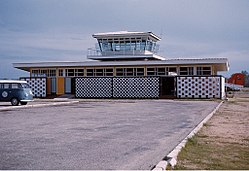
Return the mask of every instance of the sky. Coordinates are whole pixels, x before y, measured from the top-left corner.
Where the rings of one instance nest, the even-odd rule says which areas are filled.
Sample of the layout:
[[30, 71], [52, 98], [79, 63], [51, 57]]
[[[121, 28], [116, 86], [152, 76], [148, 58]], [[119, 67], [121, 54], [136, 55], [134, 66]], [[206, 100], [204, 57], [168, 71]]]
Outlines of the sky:
[[101, 32], [124, 31], [151, 31], [161, 37], [159, 54], [164, 57], [169, 58], [194, 58], [217, 57], [227, 57], [230, 64], [230, 68], [229, 72], [219, 73], [225, 76], [229, 76], [233, 73], [245, 70], [249, 71], [249, 0], [137, 0], [0, 0], [0, 78], [18, 78], [22, 76], [28, 76], [29, 73], [13, 68], [12, 63], [19, 62], [63, 61], [83, 61], [87, 60], [87, 48], [95, 46], [96, 40], [92, 38], [92, 34]]

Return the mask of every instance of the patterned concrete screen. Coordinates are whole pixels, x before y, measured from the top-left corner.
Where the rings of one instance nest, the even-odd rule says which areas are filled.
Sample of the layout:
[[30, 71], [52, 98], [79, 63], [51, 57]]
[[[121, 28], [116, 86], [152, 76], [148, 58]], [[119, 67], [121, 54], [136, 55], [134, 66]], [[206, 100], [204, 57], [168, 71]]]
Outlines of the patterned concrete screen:
[[32, 90], [33, 95], [34, 93], [34, 97], [46, 97], [46, 78], [42, 77], [36, 77], [38, 78], [33, 77], [35, 78], [20, 78], [20, 80], [24, 80], [27, 81], [27, 82], [31, 88]]
[[142, 77], [134, 78], [136, 77], [130, 78], [115, 78], [117, 77], [107, 78], [96, 77], [94, 78], [76, 78], [76, 97], [81, 98], [159, 98], [159, 78], [157, 77]]
[[224, 94], [224, 84], [222, 84], [222, 77], [220, 76], [210, 76], [206, 77], [200, 76], [188, 76], [184, 77], [177, 77], [177, 98], [223, 98]]
[[226, 95], [225, 88], [225, 78], [223, 77], [221, 77], [221, 98], [224, 99]]
[[159, 77], [134, 77], [132, 78], [114, 78], [113, 81], [113, 97], [118, 98], [159, 98]]
[[100, 78], [76, 78], [76, 97], [81, 98], [111, 98], [112, 96], [112, 78], [104, 78], [98, 77]]

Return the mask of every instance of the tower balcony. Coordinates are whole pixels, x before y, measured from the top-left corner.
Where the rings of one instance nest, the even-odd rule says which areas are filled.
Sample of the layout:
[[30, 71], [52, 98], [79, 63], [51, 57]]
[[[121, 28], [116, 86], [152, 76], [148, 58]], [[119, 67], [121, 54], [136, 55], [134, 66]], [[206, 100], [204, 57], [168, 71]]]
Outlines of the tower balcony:
[[162, 60], [166, 59], [158, 55], [157, 56], [155, 52], [154, 53], [150, 51], [146, 50], [131, 50], [113, 51], [102, 51], [98, 49], [94, 48], [88, 48], [87, 57], [88, 59], [99, 60]]

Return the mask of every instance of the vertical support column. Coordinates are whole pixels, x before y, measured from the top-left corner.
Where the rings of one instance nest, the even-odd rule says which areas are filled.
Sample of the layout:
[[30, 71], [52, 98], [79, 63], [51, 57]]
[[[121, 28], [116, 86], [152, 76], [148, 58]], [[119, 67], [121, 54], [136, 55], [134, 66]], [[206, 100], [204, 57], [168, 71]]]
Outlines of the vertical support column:
[[48, 78], [47, 76], [47, 81], [46, 85], [47, 89], [46, 91], [47, 95], [51, 95], [51, 78]]
[[56, 83], [57, 88], [56, 89], [56, 93], [57, 95], [61, 95], [65, 93], [65, 90], [64, 85], [65, 87], [64, 81], [64, 77], [57, 77], [56, 80], [57, 80]]

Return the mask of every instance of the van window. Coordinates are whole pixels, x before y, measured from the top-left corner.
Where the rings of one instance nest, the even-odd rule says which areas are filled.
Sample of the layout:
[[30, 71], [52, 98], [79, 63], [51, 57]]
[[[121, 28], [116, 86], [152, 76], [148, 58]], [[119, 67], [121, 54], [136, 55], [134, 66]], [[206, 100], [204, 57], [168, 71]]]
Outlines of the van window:
[[23, 83], [21, 84], [22, 88], [30, 88], [29, 84], [25, 83]]
[[5, 89], [9, 89], [10, 88], [10, 84], [6, 84], [6, 82], [3, 87]]
[[12, 84], [11, 87], [12, 85], [12, 89], [16, 89], [20, 88], [19, 85], [20, 84]]

